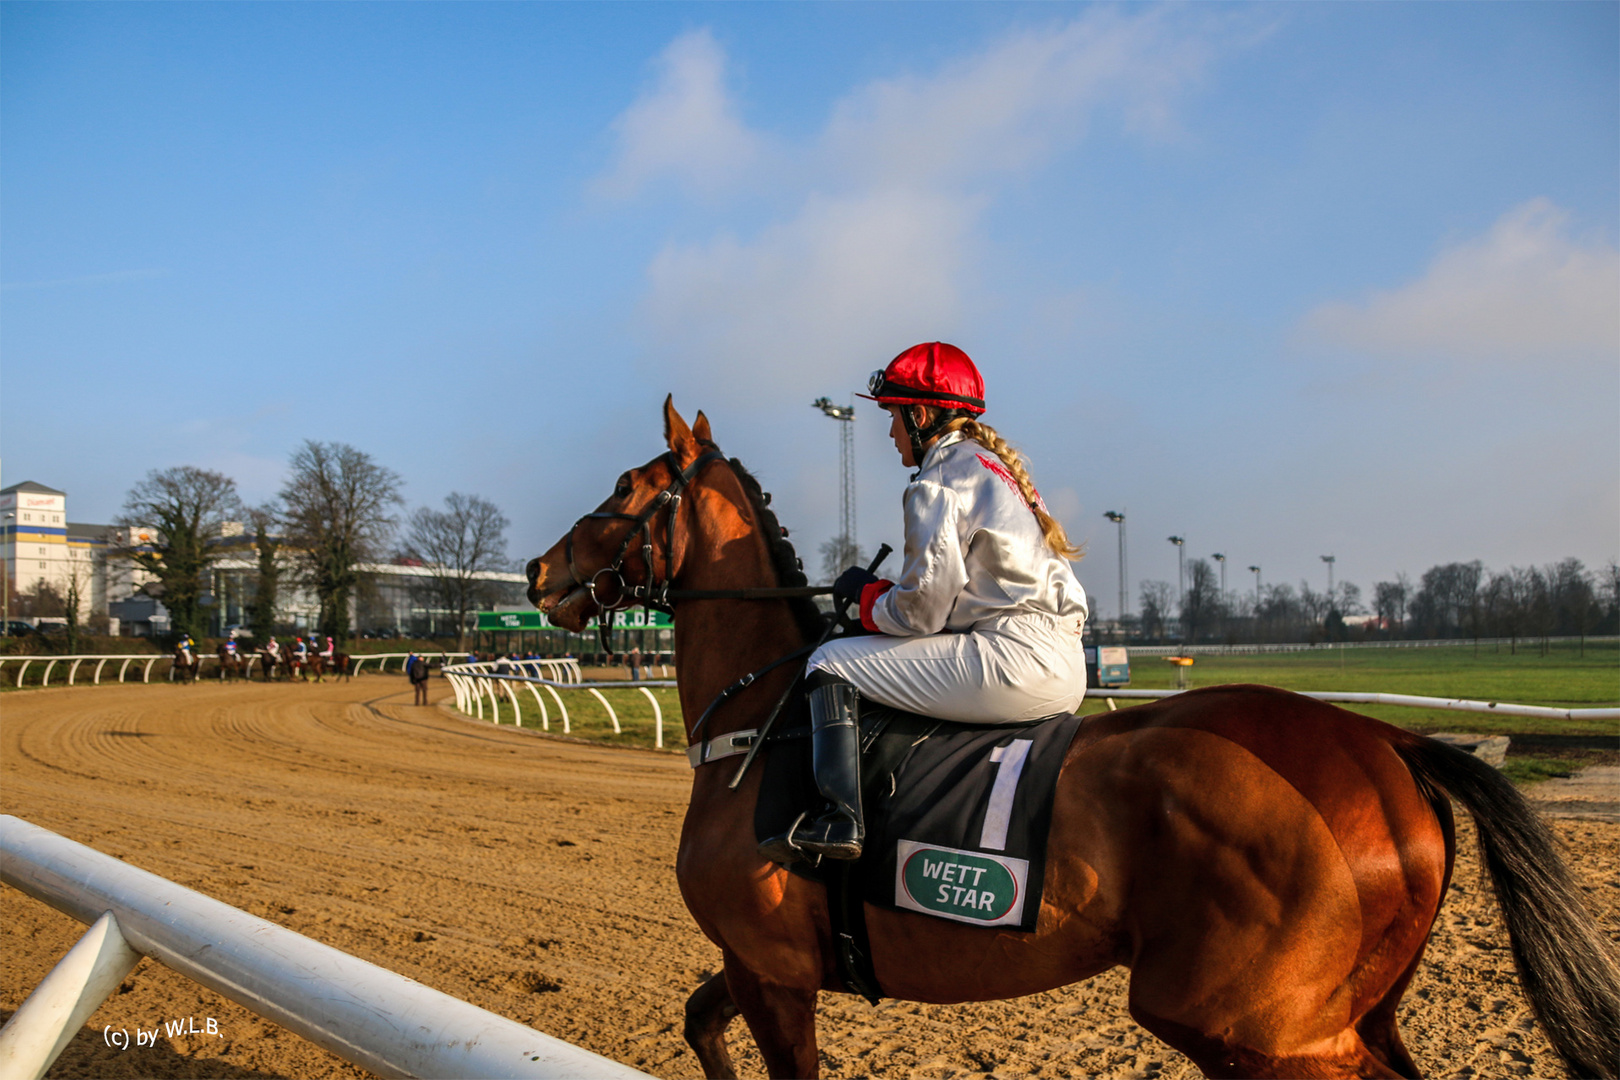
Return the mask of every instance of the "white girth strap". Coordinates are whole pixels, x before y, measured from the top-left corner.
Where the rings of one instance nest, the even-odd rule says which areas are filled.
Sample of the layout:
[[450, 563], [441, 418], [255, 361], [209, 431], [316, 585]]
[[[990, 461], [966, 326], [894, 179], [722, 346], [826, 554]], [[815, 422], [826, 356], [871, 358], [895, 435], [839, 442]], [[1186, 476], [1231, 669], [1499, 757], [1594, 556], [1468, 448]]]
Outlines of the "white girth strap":
[[749, 729], [722, 735], [712, 740], [704, 740], [690, 745], [687, 749], [687, 755], [691, 766], [694, 770], [705, 763], [747, 753], [757, 735], [757, 729]]

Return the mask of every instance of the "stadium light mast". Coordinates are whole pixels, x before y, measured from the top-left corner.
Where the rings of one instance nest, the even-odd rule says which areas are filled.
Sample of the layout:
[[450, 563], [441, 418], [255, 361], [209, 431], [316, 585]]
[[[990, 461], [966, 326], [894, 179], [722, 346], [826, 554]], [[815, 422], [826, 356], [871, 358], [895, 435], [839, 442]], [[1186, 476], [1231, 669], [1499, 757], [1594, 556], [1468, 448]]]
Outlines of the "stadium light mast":
[[1124, 511], [1110, 511], [1105, 512], [1104, 516], [1118, 526], [1119, 601], [1118, 618], [1123, 621], [1127, 614], [1128, 587], [1125, 531], [1126, 515]]
[[1329, 610], [1332, 611], [1334, 604], [1334, 565], [1336, 561], [1336, 556], [1331, 554], [1320, 556], [1323, 562], [1327, 564], [1328, 570], [1328, 591], [1327, 596], [1329, 604]]
[[1250, 565], [1247, 569], [1255, 574], [1256, 583], [1255, 588], [1256, 589], [1255, 598], [1257, 609], [1260, 602], [1261, 588], [1261, 567], [1257, 565]]
[[821, 397], [812, 402], [813, 407], [820, 409], [826, 416], [840, 422], [840, 455], [841, 477], [840, 504], [840, 530], [839, 543], [841, 550], [840, 564], [853, 564], [857, 561], [855, 485], [853, 433], [855, 417], [854, 405], [836, 405], [827, 397]]
[[1185, 585], [1184, 552], [1185, 539], [1178, 535], [1173, 535], [1167, 538], [1169, 542], [1176, 546], [1178, 550], [1178, 603], [1183, 610], [1185, 606]]
[[1224, 605], [1227, 588], [1226, 585], [1226, 568], [1225, 566], [1227, 558], [1224, 553], [1215, 553], [1211, 557], [1217, 561], [1220, 566], [1221, 574], [1221, 596], [1222, 602]]

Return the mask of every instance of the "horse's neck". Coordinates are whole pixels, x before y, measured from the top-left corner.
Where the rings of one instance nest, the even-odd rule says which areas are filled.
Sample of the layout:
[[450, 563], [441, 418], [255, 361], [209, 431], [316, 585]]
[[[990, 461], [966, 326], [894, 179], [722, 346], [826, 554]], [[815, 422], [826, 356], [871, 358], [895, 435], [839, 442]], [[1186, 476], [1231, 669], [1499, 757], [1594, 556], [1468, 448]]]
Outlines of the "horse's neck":
[[[804, 642], [789, 604], [785, 601], [701, 600], [682, 603], [676, 623], [676, 672], [683, 713], [688, 731], [719, 693], [734, 682], [800, 647]], [[709, 543], [696, 543], [683, 564], [680, 589], [722, 589], [779, 585], [768, 550], [755, 525], [749, 534]], [[719, 708], [700, 734], [703, 739], [757, 725], [781, 693], [795, 669], [787, 664]]]

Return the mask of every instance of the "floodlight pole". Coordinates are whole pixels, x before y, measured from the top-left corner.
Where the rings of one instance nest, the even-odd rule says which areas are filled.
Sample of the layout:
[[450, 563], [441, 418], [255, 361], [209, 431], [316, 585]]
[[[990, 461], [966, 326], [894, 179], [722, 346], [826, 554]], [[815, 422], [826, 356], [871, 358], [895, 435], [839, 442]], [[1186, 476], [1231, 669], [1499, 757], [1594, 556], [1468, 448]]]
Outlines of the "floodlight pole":
[[1328, 591], [1327, 595], [1330, 612], [1334, 607], [1334, 565], [1336, 561], [1336, 555], [1326, 555], [1320, 556], [1321, 560], [1327, 564], [1328, 570]]
[[813, 407], [820, 409], [825, 415], [840, 422], [840, 457], [841, 479], [840, 502], [840, 542], [847, 560], [852, 564], [857, 560], [855, 484], [853, 434], [855, 411], [853, 404], [845, 406], [835, 405], [828, 397], [821, 397], [812, 402]]
[[1177, 547], [1178, 551], [1178, 605], [1184, 609], [1185, 602], [1184, 538], [1176, 535], [1168, 537], [1168, 541]]
[[1227, 588], [1226, 585], [1226, 569], [1225, 565], [1227, 557], [1222, 553], [1215, 553], [1211, 557], [1216, 560], [1220, 566], [1221, 574], [1221, 596], [1222, 602], [1224, 605]]
[[1126, 554], [1126, 513], [1122, 511], [1106, 511], [1104, 516], [1118, 526], [1118, 553], [1119, 575], [1118, 583], [1119, 599], [1118, 617], [1122, 622], [1127, 614], [1128, 584]]
[[1256, 588], [1255, 601], [1258, 609], [1261, 595], [1261, 567], [1257, 565], [1251, 565], [1247, 569], [1255, 574], [1256, 583], [1255, 588]]

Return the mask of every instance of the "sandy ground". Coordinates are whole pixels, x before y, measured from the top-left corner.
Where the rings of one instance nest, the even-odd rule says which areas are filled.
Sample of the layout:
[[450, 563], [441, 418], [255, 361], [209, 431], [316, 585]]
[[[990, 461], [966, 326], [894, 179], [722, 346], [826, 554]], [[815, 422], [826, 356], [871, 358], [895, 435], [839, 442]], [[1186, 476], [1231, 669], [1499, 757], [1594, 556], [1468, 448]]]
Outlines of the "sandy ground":
[[[690, 777], [682, 756], [581, 746], [458, 719], [438, 708], [414, 708], [403, 679], [372, 676], [341, 686], [125, 686], [12, 693], [0, 700], [0, 809], [473, 1003], [663, 1077], [695, 1076], [698, 1066], [679, 1035], [687, 992], [718, 965], [718, 952], [701, 937], [678, 897], [672, 866]], [[824, 995], [819, 1019], [824, 1072], [830, 1076], [1194, 1076], [1191, 1064], [1136, 1026], [1124, 1010], [1125, 975], [1118, 971], [1074, 987], [1011, 1002], [942, 1007]], [[67, 1077], [325, 1077], [366, 1074], [148, 960], [92, 1018], [49, 1075]], [[1520, 994], [1493, 901], [1482, 892], [1471, 834], [1465, 837], [1457, 881], [1401, 1017], [1409, 1046], [1428, 1075], [1453, 1077], [1562, 1076], [1561, 1066], [1535, 1028]], [[83, 931], [78, 923], [10, 888], [0, 888], [0, 1016], [7, 1017]], [[1620, 823], [1574, 817], [1553, 822], [1610, 938], [1620, 942]], [[104, 1045], [103, 1027], [148, 1029], [179, 1018], [215, 1019], [221, 1034], [160, 1036], [155, 1046], [121, 1051]], [[734, 1052], [745, 1075], [763, 1074], [741, 1022], [731, 1029]]]

